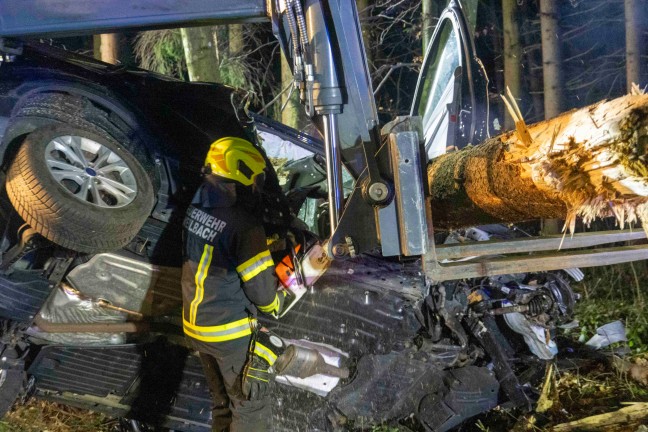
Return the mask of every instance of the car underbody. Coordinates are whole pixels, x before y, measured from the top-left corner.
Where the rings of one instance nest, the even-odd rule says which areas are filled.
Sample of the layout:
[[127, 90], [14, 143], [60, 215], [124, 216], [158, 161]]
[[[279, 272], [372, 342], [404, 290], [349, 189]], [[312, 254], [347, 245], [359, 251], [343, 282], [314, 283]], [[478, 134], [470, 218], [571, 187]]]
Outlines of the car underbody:
[[[378, 256], [364, 255], [353, 259], [336, 261], [283, 319], [261, 318], [262, 325], [286, 343], [310, 347], [350, 368], [349, 379], [321, 375], [309, 378], [277, 377], [273, 395], [274, 430], [334, 430], [361, 424], [374, 425], [409, 419], [425, 430], [450, 430], [469, 418], [498, 406], [527, 409], [534, 398], [533, 382], [544, 369], [544, 362], [529, 351], [535, 347], [522, 339], [536, 336], [530, 328], [547, 330], [569, 318], [574, 299], [564, 274], [528, 274], [471, 281], [426, 285], [418, 261], [390, 261]], [[3, 331], [5, 367], [20, 372], [26, 383], [15, 388], [24, 396], [36, 396], [176, 430], [209, 431], [210, 398], [197, 356], [186, 347], [181, 327], [178, 267], [152, 265], [147, 257], [125, 250], [84, 257], [73, 256], [41, 238], [29, 252], [15, 262], [0, 280], [3, 314], [14, 326]], [[514, 306], [524, 327], [519, 335], [494, 310]], [[145, 225], [141, 232], [147, 232], [154, 246], [153, 229]], [[536, 341], [542, 357], [548, 345]], [[38, 269], [39, 253], [49, 257]], [[60, 249], [60, 257], [55, 258], [51, 248]], [[519, 301], [504, 304], [505, 298]]]

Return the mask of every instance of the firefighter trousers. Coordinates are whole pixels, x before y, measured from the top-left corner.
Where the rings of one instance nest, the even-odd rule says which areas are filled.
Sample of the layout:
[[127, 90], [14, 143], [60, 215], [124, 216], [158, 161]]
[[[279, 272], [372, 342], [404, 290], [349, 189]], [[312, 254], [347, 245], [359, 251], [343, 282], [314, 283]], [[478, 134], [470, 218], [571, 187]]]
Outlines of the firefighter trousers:
[[271, 411], [270, 402], [267, 393], [258, 397], [245, 398], [242, 389], [242, 374], [248, 359], [250, 336], [230, 341], [215, 343], [206, 343], [192, 340], [192, 344], [199, 353], [212, 398], [212, 432], [230, 431], [234, 432], [269, 431], [271, 422]]

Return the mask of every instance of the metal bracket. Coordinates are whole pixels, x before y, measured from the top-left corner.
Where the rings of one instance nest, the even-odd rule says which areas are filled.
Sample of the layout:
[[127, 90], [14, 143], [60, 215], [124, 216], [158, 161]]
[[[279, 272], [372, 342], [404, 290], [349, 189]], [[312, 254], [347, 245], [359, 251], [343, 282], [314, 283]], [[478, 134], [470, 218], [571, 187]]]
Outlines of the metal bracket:
[[[378, 242], [376, 232], [376, 219], [374, 208], [364, 199], [361, 188], [356, 187], [349, 196], [345, 207], [337, 226], [331, 235], [329, 242], [329, 248], [330, 256], [337, 258], [347, 255], [350, 256], [351, 250], [347, 247], [351, 242], [354, 253], [360, 253], [368, 251], [378, 247]], [[361, 177], [357, 183], [361, 183], [364, 177]]]
[[69, 252], [68, 256], [64, 258], [58, 258], [51, 271], [49, 275], [48, 279], [52, 285], [56, 285], [62, 281], [66, 271], [67, 271], [77, 254], [73, 252]]
[[8, 250], [2, 257], [0, 264], [0, 272], [4, 272], [28, 253], [40, 247], [42, 238], [38, 233], [26, 224], [24, 224], [19, 229], [18, 234], [20, 238], [20, 241]]
[[422, 160], [422, 126], [420, 117], [399, 117], [383, 127], [382, 134], [387, 137], [389, 149], [390, 162], [393, 171], [394, 187], [394, 199], [385, 207], [378, 209], [378, 215], [382, 252], [383, 256], [416, 256], [426, 254], [428, 247], [428, 227], [424, 180], [424, 160]]

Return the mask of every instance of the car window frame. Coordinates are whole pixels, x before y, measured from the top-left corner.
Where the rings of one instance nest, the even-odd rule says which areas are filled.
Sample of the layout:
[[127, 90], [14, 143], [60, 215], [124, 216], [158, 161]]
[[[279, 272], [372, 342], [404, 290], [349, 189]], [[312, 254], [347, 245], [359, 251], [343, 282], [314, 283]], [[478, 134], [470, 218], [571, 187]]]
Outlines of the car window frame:
[[[424, 82], [430, 71], [429, 70], [432, 59], [431, 54], [438, 52], [439, 39], [448, 19], [459, 40], [460, 56], [462, 60], [461, 73], [460, 94], [457, 109], [457, 115], [470, 113], [470, 125], [468, 135], [464, 145], [473, 141], [477, 129], [476, 100], [475, 78], [477, 77], [474, 70], [475, 49], [473, 39], [469, 32], [467, 22], [460, 4], [456, 0], [452, 0], [440, 16], [429, 44], [428, 44], [415, 90], [415, 95], [410, 112], [410, 116], [418, 116], [418, 111], [423, 93]], [[459, 118], [453, 127], [458, 128], [460, 124]], [[430, 111], [434, 111], [439, 107], [433, 106]], [[456, 146], [456, 142], [447, 144]], [[463, 108], [468, 105], [469, 111]], [[454, 137], [458, 136], [455, 132]]]

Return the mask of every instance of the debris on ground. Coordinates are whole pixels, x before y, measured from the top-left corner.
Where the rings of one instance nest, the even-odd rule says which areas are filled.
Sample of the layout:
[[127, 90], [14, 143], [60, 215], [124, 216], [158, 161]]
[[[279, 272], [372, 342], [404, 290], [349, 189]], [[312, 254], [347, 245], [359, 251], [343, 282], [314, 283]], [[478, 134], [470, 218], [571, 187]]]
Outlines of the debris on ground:
[[648, 421], [648, 403], [631, 403], [630, 405], [613, 412], [588, 417], [575, 421], [554, 426], [550, 431], [554, 432], [595, 431], [604, 431], [606, 432], [634, 430]]
[[117, 421], [104, 415], [86, 410], [32, 398], [24, 404], [17, 404], [0, 422], [0, 432], [108, 432], [113, 431]]

